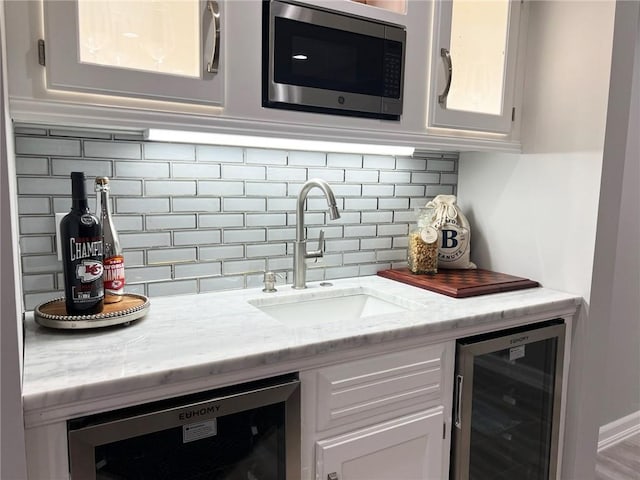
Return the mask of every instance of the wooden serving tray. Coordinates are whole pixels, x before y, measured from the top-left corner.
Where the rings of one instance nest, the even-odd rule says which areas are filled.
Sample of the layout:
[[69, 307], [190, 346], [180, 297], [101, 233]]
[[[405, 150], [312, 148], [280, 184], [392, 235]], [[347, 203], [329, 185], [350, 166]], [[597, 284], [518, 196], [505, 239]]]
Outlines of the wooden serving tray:
[[380, 276], [456, 298], [462, 298], [500, 292], [538, 287], [539, 283], [535, 281], [502, 273], [481, 269], [467, 269], [463, 270], [441, 269], [435, 274], [414, 274], [407, 268], [382, 270], [377, 273]]
[[126, 293], [120, 302], [105, 304], [103, 309], [100, 313], [88, 315], [67, 315], [64, 298], [55, 299], [39, 305], [34, 311], [34, 317], [37, 323], [45, 327], [64, 329], [75, 329], [94, 328], [122, 324], [127, 324], [146, 315], [150, 305], [149, 299], [145, 295]]

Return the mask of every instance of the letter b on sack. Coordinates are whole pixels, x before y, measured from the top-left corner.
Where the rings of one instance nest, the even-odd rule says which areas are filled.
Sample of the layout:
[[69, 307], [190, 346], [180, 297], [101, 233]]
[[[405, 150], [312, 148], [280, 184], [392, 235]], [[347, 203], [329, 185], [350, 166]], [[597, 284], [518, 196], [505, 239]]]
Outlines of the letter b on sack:
[[442, 244], [441, 248], [446, 249], [456, 248], [458, 246], [458, 242], [457, 238], [458, 232], [455, 230], [442, 230]]

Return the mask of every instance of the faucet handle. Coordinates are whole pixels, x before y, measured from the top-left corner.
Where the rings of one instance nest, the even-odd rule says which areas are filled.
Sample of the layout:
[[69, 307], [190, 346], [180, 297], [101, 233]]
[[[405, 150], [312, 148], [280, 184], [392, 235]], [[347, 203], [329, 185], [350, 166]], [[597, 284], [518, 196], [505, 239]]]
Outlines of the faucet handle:
[[325, 235], [324, 230], [321, 229], [319, 234], [318, 245], [318, 249], [313, 251], [310, 251], [306, 253], [305, 258], [322, 258], [323, 256], [324, 238]]

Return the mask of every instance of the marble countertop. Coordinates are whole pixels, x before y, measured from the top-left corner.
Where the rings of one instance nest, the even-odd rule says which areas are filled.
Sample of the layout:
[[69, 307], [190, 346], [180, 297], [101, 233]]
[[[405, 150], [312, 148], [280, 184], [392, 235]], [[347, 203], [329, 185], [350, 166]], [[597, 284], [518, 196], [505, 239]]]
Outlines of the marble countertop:
[[[144, 318], [125, 326], [80, 331], [54, 330], [38, 326], [29, 313], [25, 323], [25, 343], [23, 397], [26, 422], [36, 424], [39, 411], [67, 408], [69, 416], [76, 412], [71, 406], [81, 403], [85, 406], [106, 396], [151, 389], [169, 384], [178, 384], [209, 376], [309, 358], [317, 355], [459, 329], [466, 326], [488, 324], [531, 315], [556, 315], [558, 311], [573, 312], [580, 303], [580, 297], [546, 288], [538, 288], [460, 299], [455, 299], [376, 276], [331, 281], [334, 286], [324, 287], [312, 282], [305, 291], [292, 290], [289, 285], [278, 286], [278, 293], [264, 293], [259, 289], [236, 290], [205, 294], [152, 298], [149, 312]], [[338, 318], [327, 318], [320, 322], [284, 323], [274, 319], [251, 304], [286, 302], [296, 296], [340, 295], [358, 292], [373, 293], [407, 307], [408, 311], [367, 316], [356, 321], [346, 322]]]

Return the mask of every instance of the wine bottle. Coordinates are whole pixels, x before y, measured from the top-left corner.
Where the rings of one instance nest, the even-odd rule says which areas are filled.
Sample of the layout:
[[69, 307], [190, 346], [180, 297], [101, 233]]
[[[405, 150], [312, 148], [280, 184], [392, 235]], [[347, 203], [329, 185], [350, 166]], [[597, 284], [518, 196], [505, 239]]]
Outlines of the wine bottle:
[[91, 214], [89, 210], [85, 185], [85, 172], [71, 172], [72, 190], [72, 206], [70, 211], [62, 220], [60, 226], [65, 292], [65, 302], [68, 315], [89, 315], [100, 313], [103, 308], [104, 293], [103, 286], [103, 251], [101, 226], [96, 216]]
[[103, 244], [103, 261], [104, 271], [103, 275], [105, 294], [104, 303], [115, 303], [121, 301], [124, 293], [125, 277], [125, 273], [124, 258], [117, 231], [113, 222], [109, 197], [110, 187], [108, 177], [97, 177], [95, 181], [96, 201], [96, 213], [99, 217], [100, 222], [102, 226]]

